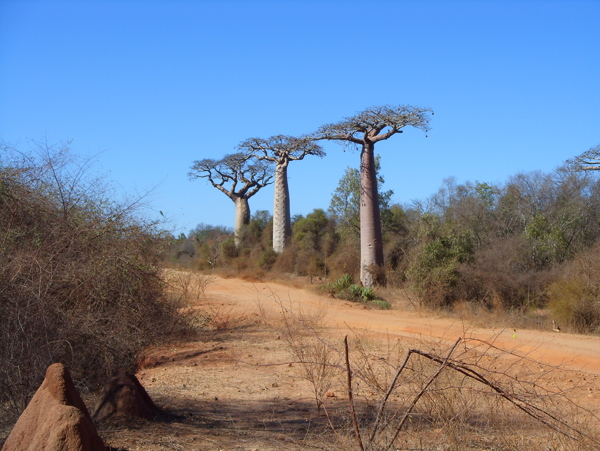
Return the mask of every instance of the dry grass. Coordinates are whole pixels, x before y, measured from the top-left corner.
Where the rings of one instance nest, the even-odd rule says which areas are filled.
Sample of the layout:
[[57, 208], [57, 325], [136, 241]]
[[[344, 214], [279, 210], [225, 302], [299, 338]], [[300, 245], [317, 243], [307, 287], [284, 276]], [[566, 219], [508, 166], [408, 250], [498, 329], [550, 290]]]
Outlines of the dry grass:
[[[309, 384], [318, 409], [323, 408], [338, 444], [345, 449], [442, 449], [431, 443], [444, 443], [444, 449], [464, 450], [487, 449], [513, 449], [525, 446], [533, 450], [561, 449], [590, 450], [600, 446], [600, 420], [591, 412], [571, 401], [568, 384], [557, 386], [554, 376], [563, 370], [496, 347], [493, 342], [463, 337], [450, 347], [441, 341], [421, 339], [412, 343], [397, 340], [377, 341], [358, 331], [350, 330], [350, 349], [347, 355], [349, 367], [344, 369], [344, 348], [340, 337], [333, 337], [314, 320], [275, 299], [281, 310], [281, 318], [278, 323], [270, 322], [285, 339], [292, 356], [300, 366], [302, 376]], [[328, 402], [328, 395], [350, 399], [351, 414]], [[534, 373], [527, 371], [533, 367], [537, 368]]]

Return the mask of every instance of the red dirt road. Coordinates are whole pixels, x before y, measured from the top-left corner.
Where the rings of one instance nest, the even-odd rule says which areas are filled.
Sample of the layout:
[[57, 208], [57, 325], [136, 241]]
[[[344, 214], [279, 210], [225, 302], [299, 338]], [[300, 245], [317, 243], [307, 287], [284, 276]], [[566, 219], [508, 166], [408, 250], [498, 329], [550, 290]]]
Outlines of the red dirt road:
[[394, 309], [387, 311], [367, 309], [362, 305], [318, 295], [310, 291], [291, 287], [275, 283], [250, 282], [238, 279], [227, 279], [215, 277], [205, 290], [206, 297], [237, 311], [249, 314], [255, 314], [265, 310], [275, 311], [281, 308], [279, 304], [295, 309], [300, 309], [306, 316], [323, 316], [322, 324], [330, 328], [336, 328], [347, 333], [348, 329], [360, 330], [365, 333], [385, 335], [394, 338], [404, 337], [413, 339], [442, 340], [451, 343], [460, 337], [468, 337], [492, 342], [499, 347], [550, 365], [556, 365], [578, 371], [600, 374], [600, 337], [532, 330], [509, 330], [475, 327], [462, 321], [445, 318], [438, 318], [412, 311]]
[[[600, 338], [552, 332], [475, 327], [462, 321], [419, 312], [403, 301], [392, 302], [392, 310], [386, 311], [367, 309], [362, 305], [320, 295], [316, 292], [276, 283], [255, 282], [173, 271], [174, 278], [180, 277], [192, 300], [190, 307], [211, 320], [199, 340], [168, 345], [152, 350], [137, 375], [154, 401], [173, 416], [171, 421], [150, 423], [126, 429], [111, 427], [100, 430], [105, 443], [132, 451], [156, 451], [165, 449], [206, 450], [298, 450], [311, 449], [334, 450], [353, 448], [352, 435], [341, 427], [347, 411], [344, 375], [338, 371], [329, 378], [328, 395], [323, 401], [342, 434], [332, 432], [325, 416], [317, 411], [313, 392], [286, 334], [301, 336], [308, 331], [311, 338], [320, 337], [340, 350], [344, 334], [349, 336], [351, 355], [359, 362], [361, 345], [366, 347], [369, 360], [366, 364], [387, 371], [402, 359], [410, 347], [444, 356], [459, 337], [473, 338], [464, 348], [474, 349], [483, 366], [500, 376], [508, 369], [514, 381], [533, 381], [536, 388], [545, 387], [558, 395], [558, 408], [565, 402], [568, 411], [575, 404], [584, 408], [595, 420], [585, 426], [597, 429], [600, 401]], [[525, 418], [516, 421], [510, 406], [505, 409], [507, 425], [482, 423], [482, 427], [467, 426], [467, 434], [453, 435], [455, 424], [404, 434], [397, 444], [397, 449], [440, 449], [440, 440], [455, 443], [454, 449], [519, 449], [544, 450], [556, 444], [561, 440]], [[379, 395], [366, 384], [356, 387], [363, 410], [379, 402]], [[287, 329], [282, 319], [283, 309], [301, 321]], [[478, 344], [477, 339], [493, 344], [497, 349]], [[509, 351], [526, 358], [516, 358], [498, 349]], [[461, 359], [464, 351], [457, 348], [455, 358]], [[503, 417], [494, 409], [494, 419]], [[470, 407], [479, 405], [473, 400]]]

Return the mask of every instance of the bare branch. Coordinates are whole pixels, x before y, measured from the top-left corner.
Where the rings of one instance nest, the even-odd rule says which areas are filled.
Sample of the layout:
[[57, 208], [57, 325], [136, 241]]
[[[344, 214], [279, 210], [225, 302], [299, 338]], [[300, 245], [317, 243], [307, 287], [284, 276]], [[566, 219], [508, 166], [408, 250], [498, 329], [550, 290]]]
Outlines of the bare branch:
[[349, 356], [348, 342], [348, 338], [346, 335], [344, 340], [345, 352], [345, 359], [347, 378], [347, 387], [348, 397], [350, 408], [353, 425], [357, 442], [361, 451], [364, 451], [364, 447], [362, 441], [358, 424], [353, 400], [352, 379], [352, 372], [350, 367]]
[[596, 145], [580, 155], [566, 162], [574, 171], [596, 171], [600, 170], [600, 145]]
[[[409, 416], [419, 400], [427, 391], [429, 387], [434, 381], [449, 364], [450, 359], [454, 351], [462, 340], [462, 338], [458, 338], [444, 359], [439, 357], [433, 361], [435, 361], [441, 364], [434, 374], [429, 378], [425, 385], [417, 395], [413, 399], [410, 405], [398, 425], [395, 434], [389, 443], [388, 450], [392, 446], [403, 426]], [[412, 350], [408, 353], [420, 353], [418, 350]]]
[[[272, 168], [264, 162], [256, 160], [253, 155], [245, 154], [241, 152], [227, 155], [220, 160], [208, 159], [198, 160], [194, 162], [188, 175], [190, 179], [203, 178], [207, 178], [212, 185], [224, 193], [233, 200], [238, 197], [250, 198], [262, 188], [271, 183], [274, 175]], [[240, 182], [244, 185], [238, 188]]]

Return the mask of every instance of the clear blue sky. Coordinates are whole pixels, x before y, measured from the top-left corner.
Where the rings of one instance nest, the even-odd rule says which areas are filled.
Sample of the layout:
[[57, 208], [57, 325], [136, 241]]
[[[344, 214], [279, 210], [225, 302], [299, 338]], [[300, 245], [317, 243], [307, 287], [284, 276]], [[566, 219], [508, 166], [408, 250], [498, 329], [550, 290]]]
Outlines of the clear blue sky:
[[[394, 189], [396, 202], [405, 203], [431, 196], [449, 176], [461, 183], [468, 181], [503, 182], [519, 172], [550, 171], [566, 160], [600, 143], [600, 1], [486, 0], [476, 1], [218, 0], [104, 0], [0, 0], [0, 139], [22, 148], [31, 139], [61, 143], [72, 139], [72, 149], [80, 155], [98, 155], [99, 166], [123, 193], [145, 192], [152, 189], [149, 214], [156, 218], [160, 210], [171, 219], [170, 228], [185, 232], [200, 223], [233, 226], [234, 203], [204, 180], [188, 181], [187, 173], [194, 159], [217, 158], [234, 151], [237, 144], [246, 138], [304, 134], [370, 106], [403, 103], [434, 109], [429, 136], [411, 129], [379, 146], [386, 189]], [[290, 164], [291, 213], [307, 215], [315, 208], [327, 209], [332, 194], [347, 166], [358, 167], [359, 156], [333, 143], [325, 143], [327, 155], [323, 160], [314, 157]], [[272, 187], [266, 188], [250, 200], [251, 210], [272, 210]]]

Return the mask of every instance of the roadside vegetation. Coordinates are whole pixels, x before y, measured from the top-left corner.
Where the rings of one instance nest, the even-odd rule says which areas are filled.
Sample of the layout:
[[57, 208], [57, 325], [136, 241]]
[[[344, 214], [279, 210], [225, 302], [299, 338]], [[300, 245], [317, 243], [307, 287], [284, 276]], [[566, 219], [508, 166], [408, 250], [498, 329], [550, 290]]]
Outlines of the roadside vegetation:
[[190, 330], [189, 319], [180, 315], [178, 297], [170, 297], [161, 273], [166, 237], [156, 224], [141, 218], [140, 199], [117, 201], [105, 182], [92, 174], [89, 162], [76, 160], [66, 146], [54, 146], [38, 143], [26, 152], [3, 145], [0, 151], [0, 322], [0, 398], [5, 414], [14, 416], [21, 412], [43, 379], [48, 366], [58, 361], [66, 364], [82, 392], [99, 388], [117, 369], [134, 370], [139, 353], [147, 346], [173, 339]]
[[[490, 320], [509, 321], [511, 326], [550, 328], [555, 323], [561, 330], [582, 333], [599, 333], [600, 327], [600, 265], [597, 256], [600, 250], [600, 183], [596, 172], [580, 170], [570, 162], [549, 173], [536, 172], [515, 174], [503, 183], [467, 182], [460, 184], [451, 178], [444, 181], [438, 192], [427, 199], [409, 204], [392, 203], [392, 192], [385, 190], [381, 160], [377, 157], [379, 204], [381, 209], [385, 266], [370, 268], [381, 282], [373, 287], [373, 298], [385, 296], [385, 301], [394, 305], [389, 292], [401, 292], [409, 297], [417, 307]], [[259, 279], [287, 276], [300, 277], [335, 296], [353, 300], [362, 299], [360, 279], [360, 230], [359, 226], [360, 174], [349, 167], [332, 196], [329, 210], [316, 209], [309, 215], [292, 217], [292, 235], [284, 251], [276, 254], [272, 246], [272, 217], [268, 211], [256, 211], [240, 233], [239, 246], [235, 245], [233, 231], [225, 227], [201, 224], [189, 232], [172, 239], [169, 263], [202, 271], [212, 270]], [[346, 277], [353, 282], [341, 290], [332, 288]]]

